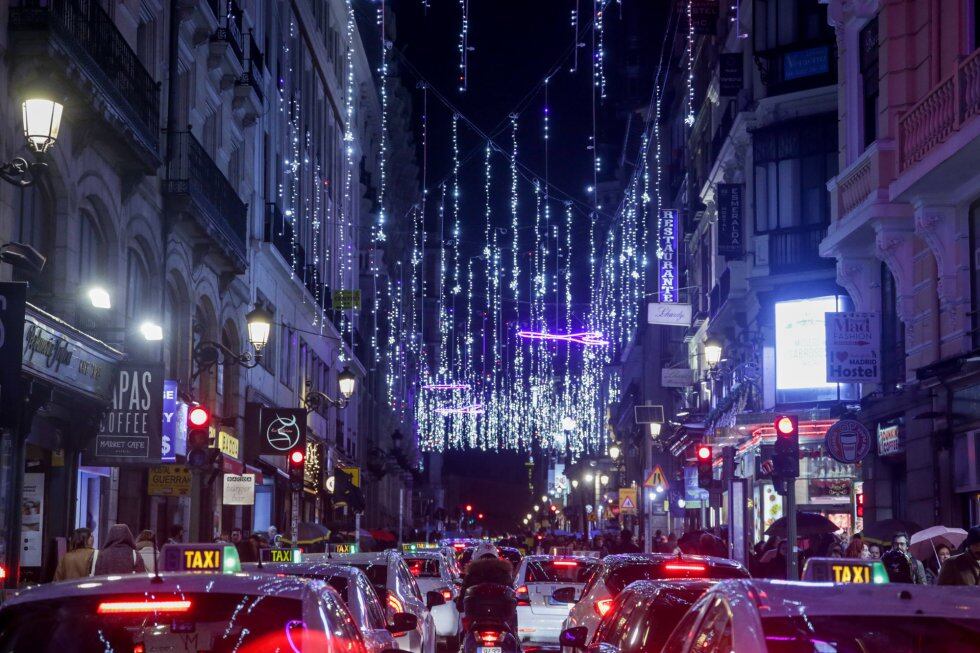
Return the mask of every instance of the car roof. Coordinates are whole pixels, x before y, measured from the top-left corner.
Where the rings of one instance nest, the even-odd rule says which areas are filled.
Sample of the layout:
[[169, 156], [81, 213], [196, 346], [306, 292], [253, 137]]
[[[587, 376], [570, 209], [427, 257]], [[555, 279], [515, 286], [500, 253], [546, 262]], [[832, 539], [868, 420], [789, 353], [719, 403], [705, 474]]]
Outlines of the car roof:
[[432, 559], [445, 562], [445, 555], [437, 550], [427, 550], [423, 551], [403, 552], [402, 555], [403, 559]]
[[224, 594], [259, 594], [287, 598], [301, 599], [312, 589], [321, 589], [328, 586], [320, 581], [293, 576], [283, 577], [243, 572], [229, 574], [215, 573], [176, 572], [159, 574], [162, 582], [153, 582], [153, 574], [136, 574], [97, 576], [35, 586], [20, 591], [4, 602], [3, 607], [32, 602], [60, 599], [71, 597], [83, 598], [111, 594], [153, 594], [173, 592]]
[[331, 562], [342, 565], [359, 564], [389, 564], [392, 557], [402, 558], [397, 551], [391, 550], [377, 552], [308, 554], [304, 556], [310, 562]]
[[715, 579], [680, 579], [676, 580], [640, 580], [632, 582], [624, 588], [622, 594], [633, 594], [639, 597], [650, 597], [662, 592], [672, 592], [677, 590], [706, 592], [719, 582]]
[[638, 565], [659, 564], [678, 560], [703, 563], [713, 567], [726, 567], [734, 569], [745, 569], [744, 565], [734, 560], [719, 557], [684, 554], [652, 553], [631, 553], [629, 554], [614, 554], [606, 556], [603, 561], [610, 570], [632, 565]]
[[742, 579], [721, 581], [710, 592], [724, 594], [731, 598], [748, 598], [765, 617], [820, 616], [913, 616], [954, 617], [958, 619], [980, 619], [980, 593], [973, 587], [934, 586], [905, 584], [843, 584]]
[[594, 564], [598, 562], [598, 559], [590, 556], [556, 554], [558, 555], [548, 554], [531, 554], [523, 557], [529, 562], [545, 562], [553, 560], [567, 560], [576, 561], [585, 564]]
[[257, 563], [242, 564], [243, 571], [255, 573], [273, 573], [303, 575], [313, 575], [325, 577], [344, 577], [355, 581], [359, 576], [363, 576], [364, 572], [360, 569], [349, 565], [320, 561], [309, 561], [311, 562], [288, 563], [263, 563], [260, 568]]

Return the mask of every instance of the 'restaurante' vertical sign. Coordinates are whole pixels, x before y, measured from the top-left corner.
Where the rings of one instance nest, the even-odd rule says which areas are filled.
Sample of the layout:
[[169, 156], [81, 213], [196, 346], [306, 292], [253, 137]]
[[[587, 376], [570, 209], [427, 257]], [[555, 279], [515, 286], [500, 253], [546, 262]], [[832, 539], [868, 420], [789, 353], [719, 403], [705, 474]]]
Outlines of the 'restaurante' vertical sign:
[[658, 228], [658, 301], [662, 303], [678, 302], [678, 279], [677, 275], [678, 245], [678, 211], [674, 209], [666, 209], [661, 211]]

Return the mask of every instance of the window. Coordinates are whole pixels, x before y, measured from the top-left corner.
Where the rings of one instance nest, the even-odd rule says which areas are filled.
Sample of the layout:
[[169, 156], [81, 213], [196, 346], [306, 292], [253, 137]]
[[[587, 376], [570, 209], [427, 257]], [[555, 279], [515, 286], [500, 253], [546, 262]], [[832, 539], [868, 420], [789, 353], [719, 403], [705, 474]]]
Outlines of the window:
[[755, 49], [761, 51], [787, 46], [798, 42], [813, 41], [823, 38], [833, 38], [833, 34], [827, 22], [826, 10], [821, 7], [819, 0], [757, 0], [755, 8]]
[[82, 211], [80, 217], [78, 245], [79, 249], [78, 270], [78, 281], [83, 284], [95, 281], [103, 281], [106, 257], [105, 244], [93, 216], [86, 211]]
[[218, 108], [207, 115], [204, 123], [203, 134], [203, 144], [205, 149], [213, 160], [215, 160], [217, 152], [221, 145], [221, 135], [218, 114]]
[[686, 644], [690, 641], [693, 630], [703, 611], [704, 604], [701, 603], [696, 606], [687, 612], [674, 631], [665, 645], [663, 651], [665, 653], [683, 653], [687, 648]]
[[879, 72], [878, 61], [879, 57], [878, 38], [878, 17], [876, 16], [859, 32], [859, 62], [862, 85], [863, 139], [865, 148], [877, 139], [878, 98], [879, 94]]
[[904, 381], [905, 375], [905, 340], [904, 323], [899, 319], [897, 301], [897, 289], [895, 280], [886, 263], [881, 263], [881, 332], [882, 376], [883, 388], [886, 393], [893, 389], [895, 385]]
[[279, 371], [279, 381], [291, 389], [295, 367], [295, 333], [288, 325], [282, 325], [280, 331], [281, 337]]
[[127, 275], [128, 285], [126, 303], [126, 311], [127, 321], [131, 323], [144, 317], [142, 314], [146, 303], [148, 299], [147, 294], [148, 290], [147, 283], [148, 275], [140, 255], [133, 249], [129, 249], [127, 253]]
[[137, 37], [136, 41], [137, 51], [137, 55], [144, 68], [151, 74], [151, 77], [155, 77], [156, 55], [156, 21], [152, 19], [141, 20], [137, 27]]

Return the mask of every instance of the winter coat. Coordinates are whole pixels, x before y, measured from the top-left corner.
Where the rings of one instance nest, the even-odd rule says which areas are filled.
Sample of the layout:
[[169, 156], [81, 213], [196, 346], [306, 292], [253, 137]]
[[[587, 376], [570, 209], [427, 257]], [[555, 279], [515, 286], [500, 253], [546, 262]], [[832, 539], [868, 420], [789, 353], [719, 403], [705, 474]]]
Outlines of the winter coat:
[[62, 557], [57, 566], [53, 579], [55, 581], [61, 581], [82, 578], [90, 575], [92, 566], [92, 558], [94, 553], [94, 549], [89, 547], [82, 547], [68, 552]]
[[938, 579], [938, 585], [964, 585], [975, 586], [980, 585], [980, 560], [969, 551], [951, 557], [944, 562], [941, 568]]
[[468, 589], [478, 584], [490, 583], [511, 586], [513, 582], [513, 568], [509, 561], [492, 558], [472, 561], [469, 565], [458, 596], [457, 603], [459, 611], [463, 612], [463, 600]]
[[94, 575], [121, 574], [142, 572], [146, 571], [142, 556], [137, 554], [132, 533], [126, 524], [117, 524], [110, 527], [105, 544], [97, 554], [94, 571]]
[[146, 571], [153, 571], [155, 568], [156, 554], [153, 543], [153, 542], [143, 540], [137, 542], [135, 548], [137, 552], [142, 559]]

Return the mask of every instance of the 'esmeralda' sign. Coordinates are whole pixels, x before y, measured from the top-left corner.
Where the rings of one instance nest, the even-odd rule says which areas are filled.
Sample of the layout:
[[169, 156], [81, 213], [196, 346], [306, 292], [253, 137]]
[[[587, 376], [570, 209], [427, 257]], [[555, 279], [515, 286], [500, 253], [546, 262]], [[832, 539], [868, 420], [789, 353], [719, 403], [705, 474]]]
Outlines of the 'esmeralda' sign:
[[163, 392], [163, 366], [156, 363], [120, 363], [112, 396], [112, 404], [103, 415], [94, 444], [93, 454], [100, 458], [117, 458], [146, 462], [160, 459]]

